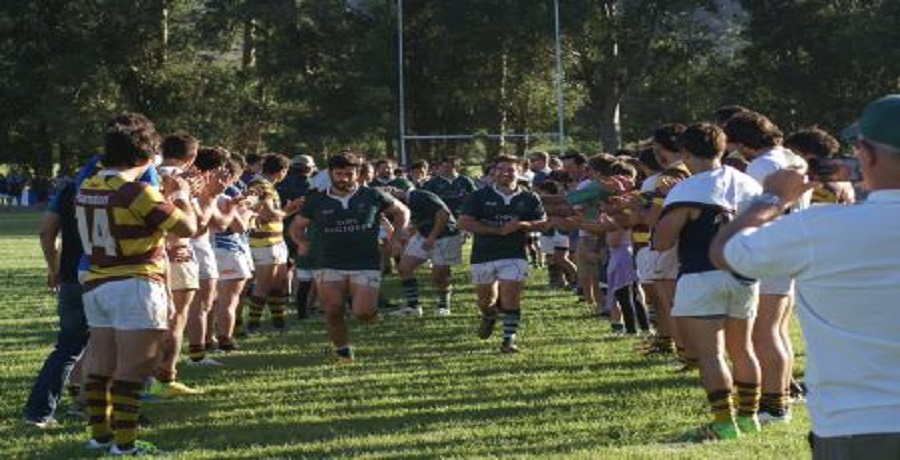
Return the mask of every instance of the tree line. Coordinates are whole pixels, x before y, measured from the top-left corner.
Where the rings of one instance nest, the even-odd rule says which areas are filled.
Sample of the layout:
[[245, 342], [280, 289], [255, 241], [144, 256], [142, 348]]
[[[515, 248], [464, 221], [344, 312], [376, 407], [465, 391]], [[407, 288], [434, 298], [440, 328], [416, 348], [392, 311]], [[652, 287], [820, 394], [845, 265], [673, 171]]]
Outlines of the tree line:
[[[208, 144], [222, 145], [236, 151], [306, 153], [319, 156], [348, 147], [377, 155], [398, 156], [397, 0], [33, 0], [0, 3], [0, 163], [28, 165], [46, 173], [54, 163], [74, 164], [78, 157], [96, 152], [105, 120], [124, 109], [144, 112], [164, 131], [188, 130]], [[642, 137], [662, 122], [708, 119], [717, 106], [737, 103], [764, 111], [786, 129], [816, 124], [834, 131], [853, 118], [864, 102], [900, 87], [900, 28], [900, 2], [843, 0], [559, 0], [567, 149], [613, 151]], [[552, 0], [403, 0], [403, 28], [407, 134], [475, 134], [467, 141], [408, 141], [409, 157], [431, 159], [453, 152], [474, 163], [497, 153], [556, 148], [556, 139], [542, 137], [499, 139], [483, 136], [488, 133], [544, 133], [556, 131], [557, 111]]]

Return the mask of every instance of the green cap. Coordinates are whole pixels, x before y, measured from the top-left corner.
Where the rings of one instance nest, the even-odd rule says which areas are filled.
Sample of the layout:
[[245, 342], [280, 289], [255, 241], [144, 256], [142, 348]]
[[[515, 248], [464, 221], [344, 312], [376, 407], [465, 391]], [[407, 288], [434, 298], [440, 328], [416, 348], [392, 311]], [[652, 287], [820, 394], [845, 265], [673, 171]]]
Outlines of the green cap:
[[844, 139], [853, 140], [860, 138], [900, 150], [900, 94], [893, 94], [881, 98], [869, 103], [865, 108], [859, 120], [841, 131], [841, 135]]

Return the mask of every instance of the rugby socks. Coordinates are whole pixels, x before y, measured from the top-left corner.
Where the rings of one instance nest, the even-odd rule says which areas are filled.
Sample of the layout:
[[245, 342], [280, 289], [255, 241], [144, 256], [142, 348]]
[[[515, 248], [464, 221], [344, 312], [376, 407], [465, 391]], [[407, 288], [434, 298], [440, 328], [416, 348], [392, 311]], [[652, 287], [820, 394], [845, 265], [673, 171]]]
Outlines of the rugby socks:
[[452, 289], [448, 288], [447, 290], [437, 292], [438, 296], [438, 308], [443, 309], [450, 309], [450, 304]]
[[237, 347], [233, 337], [221, 335], [217, 336], [219, 350], [226, 352], [231, 352], [237, 350]]
[[252, 295], [248, 297], [249, 316], [247, 328], [251, 330], [259, 328], [263, 311], [265, 307], [266, 299], [262, 297]]
[[513, 343], [515, 339], [517, 330], [519, 326], [521, 315], [520, 310], [505, 310], [501, 312], [502, 317], [503, 335], [503, 343], [508, 344]]
[[287, 300], [287, 296], [285, 292], [279, 291], [269, 291], [268, 304], [272, 317], [272, 323], [275, 328], [281, 329], [285, 329], [285, 312]]
[[788, 406], [788, 396], [784, 393], [762, 393], [759, 405], [759, 409], [774, 416], [782, 416], [787, 412]]
[[308, 309], [309, 297], [312, 287], [312, 280], [300, 280], [297, 284], [297, 291], [296, 304], [298, 316], [299, 319], [306, 319], [309, 315]]
[[402, 290], [406, 300], [408, 308], [419, 308], [419, 297], [418, 280], [414, 276], [413, 278], [407, 279], [401, 281]]
[[716, 390], [707, 393], [707, 397], [714, 423], [734, 423], [735, 421], [732, 409], [732, 397], [731, 392], [728, 388], [724, 390]]
[[111, 442], [113, 437], [112, 428], [110, 422], [111, 400], [109, 387], [110, 377], [89, 374], [84, 387], [87, 411], [91, 436], [97, 442], [103, 444]]
[[116, 380], [112, 383], [111, 393], [112, 395], [113, 419], [112, 423], [114, 431], [115, 443], [120, 450], [130, 450], [134, 448], [137, 435], [139, 410], [140, 408], [139, 393], [142, 387], [141, 383]]
[[759, 384], [734, 381], [737, 390], [738, 404], [737, 417], [754, 417], [759, 410], [761, 397]]
[[191, 361], [198, 362], [203, 360], [206, 356], [206, 348], [205, 344], [189, 344], [189, 358]]

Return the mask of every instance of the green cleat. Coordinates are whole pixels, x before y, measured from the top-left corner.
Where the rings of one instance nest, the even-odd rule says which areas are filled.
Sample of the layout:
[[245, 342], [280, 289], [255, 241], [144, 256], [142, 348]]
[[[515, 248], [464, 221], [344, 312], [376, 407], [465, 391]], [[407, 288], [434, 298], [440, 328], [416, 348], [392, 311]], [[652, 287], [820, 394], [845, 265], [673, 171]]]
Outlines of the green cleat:
[[755, 416], [738, 416], [736, 419], [736, 423], [742, 435], [743, 434], [755, 434], [761, 432], [761, 425], [759, 419]]
[[681, 437], [681, 440], [685, 442], [693, 442], [697, 443], [701, 442], [738, 439], [741, 436], [737, 426], [734, 422], [728, 423], [718, 423], [715, 422], [703, 425], [696, 429], [690, 431]]

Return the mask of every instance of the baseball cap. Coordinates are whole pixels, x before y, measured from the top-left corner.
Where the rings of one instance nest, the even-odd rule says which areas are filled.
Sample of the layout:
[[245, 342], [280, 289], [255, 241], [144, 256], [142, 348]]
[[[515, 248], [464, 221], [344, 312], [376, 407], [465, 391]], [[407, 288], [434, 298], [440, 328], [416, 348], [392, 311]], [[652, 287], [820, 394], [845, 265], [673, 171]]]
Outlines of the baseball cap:
[[311, 156], [307, 155], [297, 155], [292, 158], [290, 162], [290, 167], [300, 167], [304, 166], [312, 169], [316, 169], [315, 161]]
[[861, 137], [871, 142], [900, 150], [900, 94], [892, 94], [871, 102], [865, 107], [859, 120], [841, 131], [841, 137], [847, 140], [854, 140]]

